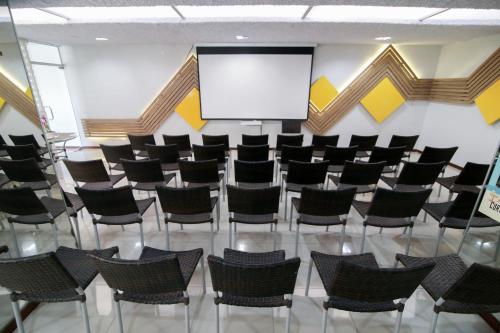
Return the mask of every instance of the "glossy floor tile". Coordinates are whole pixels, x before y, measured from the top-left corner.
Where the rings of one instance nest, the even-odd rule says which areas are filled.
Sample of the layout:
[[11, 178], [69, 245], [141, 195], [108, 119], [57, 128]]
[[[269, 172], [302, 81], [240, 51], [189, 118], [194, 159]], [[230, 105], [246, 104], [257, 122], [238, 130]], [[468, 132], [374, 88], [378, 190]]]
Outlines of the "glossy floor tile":
[[[333, 227], [327, 234], [323, 228], [303, 226], [300, 233], [298, 253], [302, 261], [297, 281], [292, 312], [291, 332], [319, 332], [321, 328], [322, 304], [325, 293], [317, 273], [313, 270], [311, 282], [310, 297], [305, 297], [304, 292], [310, 251], [314, 250], [334, 254], [338, 253], [341, 227]], [[184, 305], [157, 306], [140, 304], [123, 303], [122, 308], [125, 332], [184, 332]], [[253, 309], [221, 306], [221, 332], [285, 332], [286, 309]], [[288, 257], [293, 256], [295, 241], [295, 225], [288, 231], [288, 221], [284, 221], [284, 201], [280, 207], [280, 217], [277, 233], [269, 233], [269, 226], [256, 226], [238, 225], [235, 248], [244, 251], [269, 251], [274, 249], [285, 249]], [[79, 306], [75, 303], [43, 304], [36, 309], [25, 322], [26, 331], [43, 333], [84, 332]], [[344, 333], [359, 332], [393, 332], [396, 313], [383, 313], [369, 314], [330, 310], [328, 322], [328, 332]], [[206, 295], [202, 294], [202, 278], [198, 265], [188, 290], [191, 297], [190, 308], [192, 332], [215, 332], [215, 309], [209, 271], [206, 265], [205, 272], [208, 289]], [[92, 332], [118, 332], [111, 291], [99, 275], [86, 291]], [[407, 236], [399, 229], [386, 229], [380, 234], [377, 228], [368, 228], [365, 251], [373, 252], [381, 266], [393, 266], [395, 254], [404, 252]], [[122, 230], [118, 227], [99, 226], [101, 247], [119, 246], [121, 258], [136, 259], [141, 251], [138, 225], [131, 225]], [[420, 287], [406, 304], [401, 332], [428, 332], [432, 313], [433, 301]], [[498, 230], [473, 231], [465, 243], [461, 256], [467, 263], [491, 261], [495, 250]], [[210, 229], [208, 225], [186, 226], [183, 231], [177, 226], [171, 225], [171, 250], [182, 250], [202, 247], [206, 257], [210, 250]], [[50, 226], [40, 226], [40, 229], [16, 225], [20, 246], [24, 256], [54, 250]], [[432, 256], [438, 230], [436, 221], [429, 217], [425, 224], [421, 213], [414, 229], [410, 255], [421, 256]], [[475, 315], [455, 315], [446, 313], [440, 316], [437, 332], [443, 333], [454, 332], [467, 333], [492, 331], [480, 317]], [[356, 254], [360, 252], [362, 229], [362, 218], [352, 209], [349, 218], [343, 250], [344, 254]], [[157, 229], [154, 209], [152, 206], [144, 216], [145, 245], [162, 249], [166, 247], [164, 225], [160, 233]], [[215, 235], [215, 255], [222, 255], [224, 248], [228, 246], [227, 202], [222, 202], [221, 209], [220, 231]], [[85, 213], [79, 216], [82, 240], [85, 249], [96, 248], [89, 214]], [[448, 230], [440, 247], [440, 255], [455, 252], [462, 235], [460, 231]], [[60, 245], [75, 246], [75, 242], [70, 230], [67, 218], [60, 217], [57, 222]], [[71, 153], [71, 158], [83, 160], [102, 156], [96, 148]], [[63, 179], [62, 186], [72, 192], [74, 184], [60, 161], [55, 168]], [[0, 233], [0, 244], [6, 244], [13, 248], [9, 232], [3, 229]], [[436, 185], [430, 201], [444, 201], [447, 197], [446, 189], [438, 198]], [[0, 312], [10, 311], [10, 305], [0, 304]], [[453, 175], [457, 170], [449, 169], [446, 174]], [[146, 198], [145, 194], [134, 193], [140, 198]], [[368, 196], [360, 198], [369, 201]], [[0, 297], [5, 304], [6, 297]]]

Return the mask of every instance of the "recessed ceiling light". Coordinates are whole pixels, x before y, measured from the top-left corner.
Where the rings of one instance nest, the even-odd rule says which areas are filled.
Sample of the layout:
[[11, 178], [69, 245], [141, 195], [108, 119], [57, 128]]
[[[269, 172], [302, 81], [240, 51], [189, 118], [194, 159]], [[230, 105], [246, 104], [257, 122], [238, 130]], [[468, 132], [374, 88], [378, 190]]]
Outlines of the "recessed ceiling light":
[[96, 37], [95, 40], [98, 41], [106, 41], [109, 39], [105, 37]]
[[393, 37], [386, 36], [382, 36], [380, 37], [376, 37], [375, 40], [381, 41], [385, 41], [393, 39], [391, 38]]
[[244, 40], [250, 38], [247, 36], [242, 35], [238, 35], [234, 37], [238, 40]]
[[171, 6], [117, 6], [115, 7], [52, 7], [46, 8], [50, 11], [68, 18], [71, 20], [78, 20], [88, 22], [92, 22], [113, 21], [118, 22], [134, 20], [159, 20], [164, 19], [181, 18]]
[[300, 19], [303, 15], [308, 6], [302, 5], [235, 5], [229, 6], [225, 5], [219, 6], [205, 6], [176, 6], [176, 8], [185, 18], [206, 19], [240, 19], [244, 18], [249, 19], [253, 18], [268, 19], [276, 18], [287, 19]]

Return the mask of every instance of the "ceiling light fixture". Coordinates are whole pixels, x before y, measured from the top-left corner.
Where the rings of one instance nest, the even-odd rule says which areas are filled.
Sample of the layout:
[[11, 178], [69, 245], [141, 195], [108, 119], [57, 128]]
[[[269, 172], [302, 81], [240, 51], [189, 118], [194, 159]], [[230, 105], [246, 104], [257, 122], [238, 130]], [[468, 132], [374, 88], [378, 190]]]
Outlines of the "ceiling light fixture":
[[375, 40], [380, 41], [385, 41], [390, 40], [393, 38], [389, 36], [382, 36], [380, 37], [376, 37]]
[[98, 41], [108, 41], [108, 38], [104, 37], [96, 37], [95, 40]]
[[222, 19], [226, 20], [257, 19], [262, 19], [266, 20], [275, 19], [300, 19], [309, 6], [303, 5], [225, 5], [217, 6], [203, 5], [199, 6], [189, 5], [176, 6], [176, 8], [186, 19]]
[[238, 35], [234, 37], [238, 40], [245, 40], [249, 38], [250, 37], [242, 35]]

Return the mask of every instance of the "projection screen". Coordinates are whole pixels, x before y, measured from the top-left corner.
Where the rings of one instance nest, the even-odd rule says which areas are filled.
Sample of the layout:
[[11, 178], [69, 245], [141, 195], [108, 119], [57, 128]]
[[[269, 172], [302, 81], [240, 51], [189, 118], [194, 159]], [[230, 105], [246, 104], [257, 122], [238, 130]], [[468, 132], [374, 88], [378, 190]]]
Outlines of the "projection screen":
[[201, 113], [201, 119], [216, 119], [279, 120], [285, 119], [306, 120], [308, 115], [311, 75], [314, 47], [197, 47]]

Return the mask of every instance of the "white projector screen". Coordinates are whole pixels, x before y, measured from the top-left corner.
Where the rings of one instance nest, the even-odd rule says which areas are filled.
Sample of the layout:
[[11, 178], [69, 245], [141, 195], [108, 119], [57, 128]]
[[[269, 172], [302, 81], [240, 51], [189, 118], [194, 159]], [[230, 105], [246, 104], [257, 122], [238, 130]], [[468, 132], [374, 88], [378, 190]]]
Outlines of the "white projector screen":
[[201, 119], [221, 119], [280, 120], [285, 119], [306, 120], [308, 116], [309, 98], [314, 47], [197, 47], [200, 93]]

